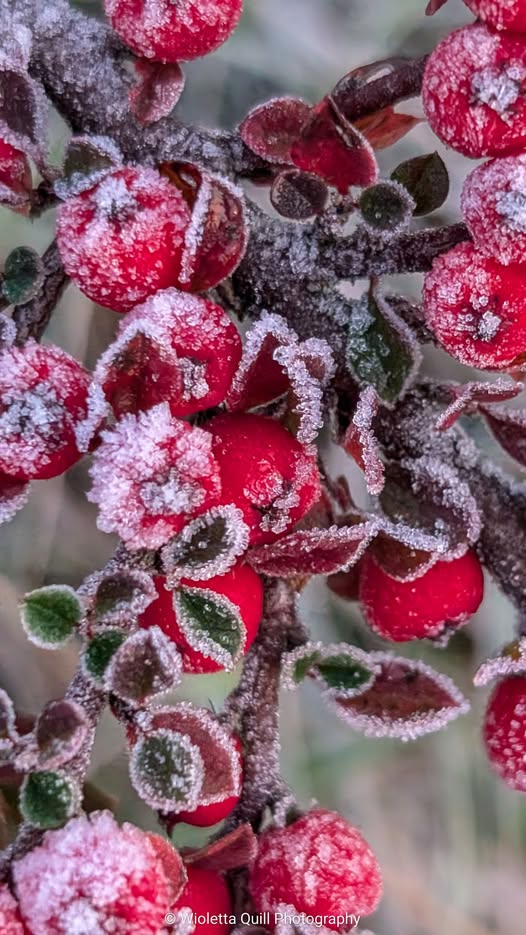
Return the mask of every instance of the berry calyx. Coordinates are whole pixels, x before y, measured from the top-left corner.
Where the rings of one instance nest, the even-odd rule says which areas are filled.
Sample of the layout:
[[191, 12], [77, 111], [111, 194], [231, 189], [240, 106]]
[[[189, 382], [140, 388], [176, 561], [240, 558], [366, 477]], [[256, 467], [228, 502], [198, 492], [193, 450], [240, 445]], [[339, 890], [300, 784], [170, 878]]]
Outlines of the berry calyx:
[[127, 167], [114, 171], [92, 188], [65, 202], [59, 209], [57, 221], [57, 241], [66, 272], [81, 290], [95, 302], [119, 312], [125, 312], [157, 291], [178, 284], [185, 231], [190, 221], [190, 211], [180, 191], [154, 169]]
[[[224, 574], [215, 576], [205, 581], [181, 580], [181, 587], [187, 586], [193, 589], [204, 589], [226, 598], [238, 609], [246, 631], [243, 654], [247, 653], [255, 638], [263, 612], [263, 587], [260, 577], [247, 565], [239, 564]], [[148, 607], [141, 616], [139, 622], [142, 627], [158, 626], [177, 646], [182, 654], [184, 671], [188, 673], [207, 673], [221, 671], [224, 667], [188, 641], [192, 638], [182, 630], [177, 616], [175, 598], [177, 593], [166, 588], [166, 578], [156, 575], [154, 582], [158, 596]]]
[[361, 834], [338, 814], [324, 809], [312, 809], [288, 827], [272, 829], [260, 835], [258, 852], [250, 874], [250, 891], [257, 911], [275, 913], [281, 905], [293, 907], [299, 914], [324, 916], [324, 927], [343, 932], [349, 928], [344, 918], [351, 914], [366, 916], [372, 913], [378, 905], [382, 894], [381, 874], [375, 855]]
[[[219, 802], [204, 805], [200, 805], [192, 811], [182, 811], [177, 814], [176, 820], [197, 827], [210, 827], [226, 819], [232, 812], [238, 803], [240, 798], [240, 794], [229, 796]], [[239, 756], [239, 767], [242, 771], [241, 744], [238, 737], [233, 737], [234, 743]]]
[[242, 0], [222, 0], [212, 3], [208, 0], [186, 0], [182, 3], [175, 3], [170, 0], [105, 0], [105, 11], [113, 28], [125, 44], [139, 55], [162, 62], [174, 62], [191, 60], [205, 55], [215, 50], [226, 41], [236, 27], [242, 12]]
[[377, 563], [371, 554], [367, 553], [361, 563], [359, 596], [367, 622], [376, 633], [384, 638], [395, 642], [438, 637], [448, 628], [461, 626], [476, 612], [483, 598], [483, 572], [479, 561], [474, 551], [468, 551], [461, 557], [448, 562], [442, 561], [437, 562], [421, 576], [413, 580], [400, 581], [387, 574]]
[[315, 455], [298, 441], [278, 422], [270, 418], [249, 414], [226, 414], [214, 417], [206, 426], [213, 439], [212, 449], [221, 473], [222, 503], [233, 503], [240, 508], [251, 531], [250, 544], [269, 542], [291, 529], [308, 511], [320, 496], [319, 475]]
[[462, 190], [461, 203], [462, 213], [478, 250], [486, 256], [491, 257], [505, 265], [526, 262], [526, 154], [519, 154], [515, 156], [492, 160], [477, 167], [467, 177]]
[[144, 410], [166, 400], [173, 416], [182, 417], [216, 406], [224, 400], [240, 361], [242, 350], [241, 339], [236, 328], [222, 308], [208, 300], [169, 289], [157, 293], [132, 310], [122, 322], [117, 340], [111, 345], [99, 361], [95, 375], [118, 418], [128, 412]]
[[498, 30], [507, 30], [521, 33], [526, 31], [526, 9], [523, 0], [464, 0], [469, 9], [484, 22]]
[[492, 766], [504, 782], [514, 790], [526, 792], [526, 675], [517, 675], [504, 678], [495, 687], [488, 702], [483, 725], [483, 737], [487, 755]]
[[431, 54], [426, 66], [422, 87], [424, 109], [431, 128], [442, 141], [468, 157], [507, 155], [524, 147], [526, 140], [526, 98], [524, 94], [524, 83], [526, 79], [526, 44], [521, 36], [494, 32], [481, 22], [456, 30], [444, 39]]
[[227, 935], [231, 927], [229, 919], [233, 911], [231, 899], [227, 884], [222, 876], [215, 871], [200, 868], [189, 865], [187, 869], [188, 881], [177, 901], [172, 907], [171, 911], [175, 914], [195, 916], [209, 918], [213, 916], [216, 920], [212, 922], [198, 922], [193, 930], [196, 935]]
[[57, 346], [41, 346], [30, 339], [23, 348], [7, 347], [0, 352], [0, 471], [12, 478], [21, 480], [50, 478], [63, 473], [81, 458], [79, 430], [88, 416], [90, 376], [80, 363]]
[[423, 307], [427, 325], [445, 349], [464, 364], [481, 369], [507, 369], [510, 365], [519, 364], [526, 353], [526, 283], [523, 266], [517, 264], [505, 266], [484, 255], [471, 243], [463, 243], [435, 259], [431, 271], [425, 275], [423, 293]]

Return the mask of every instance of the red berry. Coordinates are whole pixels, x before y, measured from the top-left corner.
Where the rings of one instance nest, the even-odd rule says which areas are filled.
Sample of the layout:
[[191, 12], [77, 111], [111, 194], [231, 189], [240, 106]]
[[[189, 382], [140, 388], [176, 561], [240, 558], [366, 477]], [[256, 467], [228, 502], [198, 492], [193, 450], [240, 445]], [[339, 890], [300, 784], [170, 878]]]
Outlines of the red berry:
[[493, 160], [479, 166], [468, 175], [463, 187], [461, 201], [462, 213], [479, 251], [503, 264], [522, 263], [526, 262], [526, 154], [517, 155]]
[[208, 300], [169, 289], [152, 296], [128, 314], [122, 322], [118, 337], [99, 361], [96, 376], [117, 416], [146, 409], [166, 400], [174, 416], [181, 417], [218, 405], [224, 400], [240, 361], [242, 349], [239, 333], [222, 308]]
[[523, 0], [463, 0], [469, 8], [483, 21], [499, 30], [507, 30], [515, 32], [526, 32], [526, 7]]
[[479, 252], [472, 243], [463, 243], [434, 260], [431, 272], [427, 273], [424, 280], [423, 303], [427, 325], [446, 350], [464, 364], [481, 369], [506, 369], [511, 365], [520, 363], [526, 351], [526, 281], [523, 265], [504, 266]]
[[23, 926], [18, 909], [17, 903], [13, 897], [7, 885], [3, 884], [0, 887], [0, 932], [4, 935], [23, 935], [27, 931]]
[[368, 552], [362, 561], [360, 579], [360, 598], [365, 616], [372, 629], [383, 638], [397, 642], [409, 640], [438, 637], [447, 627], [463, 625], [476, 612], [483, 598], [483, 572], [479, 561], [474, 551], [468, 551], [461, 557], [448, 562], [440, 560], [421, 576], [413, 580], [400, 581], [387, 574]]
[[254, 544], [272, 541], [293, 527], [308, 511], [320, 496], [319, 474], [315, 455], [296, 440], [279, 422], [263, 416], [248, 414], [225, 414], [216, 417], [206, 424], [206, 428], [213, 436], [213, 452], [221, 471], [223, 503], [233, 503], [242, 510], [245, 521], [251, 530], [250, 542]]
[[67, 201], [60, 207], [57, 220], [57, 240], [66, 272], [85, 294], [94, 301], [117, 311], [126, 311], [160, 289], [178, 284], [185, 231], [190, 221], [190, 212], [180, 191], [154, 169], [125, 167], [113, 172], [92, 188]]
[[293, 907], [299, 914], [324, 916], [323, 926], [343, 933], [351, 927], [346, 915], [368, 916], [376, 909], [382, 894], [381, 874], [375, 855], [361, 834], [338, 814], [322, 809], [313, 809], [289, 826], [268, 831], [259, 836], [259, 850], [251, 871], [250, 890], [258, 912], [280, 912], [279, 907]]
[[[248, 565], [238, 564], [228, 572], [203, 581], [183, 579], [180, 585], [209, 590], [228, 599], [238, 609], [246, 629], [246, 640], [243, 650], [245, 654], [254, 641], [261, 620], [263, 608], [263, 586], [260, 578]], [[153, 579], [159, 598], [150, 604], [140, 618], [140, 625], [145, 628], [152, 626], [159, 626], [179, 648], [183, 656], [184, 671], [191, 673], [207, 673], [221, 671], [222, 667], [212, 659], [191, 646], [178, 624], [174, 607], [173, 592], [165, 587], [166, 578], [159, 576]]]
[[[219, 802], [199, 806], [192, 811], [183, 811], [178, 813], [176, 817], [177, 821], [183, 822], [193, 826], [202, 827], [210, 827], [222, 821], [230, 815], [238, 803], [241, 795], [232, 795]], [[239, 755], [239, 768], [242, 769], [241, 745], [238, 738], [234, 736], [234, 742]]]
[[184, 0], [178, 3], [171, 0], [158, 0], [154, 3], [149, 0], [105, 0], [104, 7], [112, 26], [124, 43], [140, 56], [164, 62], [173, 62], [191, 60], [212, 52], [225, 42], [234, 30], [242, 13], [242, 0]]
[[233, 912], [232, 903], [228, 887], [223, 877], [215, 871], [200, 868], [189, 865], [187, 869], [188, 881], [177, 901], [172, 907], [172, 913], [181, 913], [182, 930], [185, 931], [185, 920], [187, 925], [192, 922], [192, 915], [206, 919], [212, 916], [219, 917], [218, 921], [200, 921], [195, 918], [195, 927], [191, 930], [196, 935], [227, 935], [231, 928], [230, 918]]
[[119, 827], [110, 812], [96, 812], [90, 816], [73, 819], [62, 829], [46, 833], [41, 844], [13, 864], [13, 876], [22, 918], [34, 935], [70, 935], [74, 932], [111, 932], [117, 935], [158, 935], [166, 914], [179, 892], [180, 874], [174, 879], [167, 871], [168, 865], [165, 854], [161, 859], [157, 845], [152, 844], [152, 836], [127, 823]]
[[218, 503], [221, 490], [219, 466], [212, 452], [212, 440], [209, 433], [173, 417], [166, 402], [136, 416], [126, 414], [113, 429], [102, 433], [102, 442], [95, 452], [91, 472], [93, 483], [89, 498], [99, 505], [98, 527], [104, 532], [117, 532], [130, 549], [157, 548], [182, 529], [188, 520]]
[[63, 350], [55, 346], [41, 346], [29, 340], [23, 348], [7, 347], [0, 354], [0, 470], [11, 477], [24, 480], [50, 478], [62, 473], [81, 458], [81, 424], [88, 416], [88, 393], [91, 380], [86, 370]]
[[454, 31], [439, 44], [429, 58], [423, 79], [423, 104], [429, 124], [438, 137], [453, 148], [471, 158], [509, 154], [526, 146], [526, 99], [524, 95], [526, 76], [526, 43], [521, 36], [495, 33], [482, 24], [477, 23]]
[[21, 202], [25, 202], [32, 188], [32, 181], [31, 172], [28, 160], [24, 153], [14, 147], [3, 139], [0, 139], [0, 201], [2, 201], [2, 187], [5, 187], [11, 193], [20, 197]]
[[526, 792], [526, 676], [507, 676], [498, 683], [491, 694], [484, 719], [483, 734], [486, 751], [491, 764], [506, 784], [517, 791]]

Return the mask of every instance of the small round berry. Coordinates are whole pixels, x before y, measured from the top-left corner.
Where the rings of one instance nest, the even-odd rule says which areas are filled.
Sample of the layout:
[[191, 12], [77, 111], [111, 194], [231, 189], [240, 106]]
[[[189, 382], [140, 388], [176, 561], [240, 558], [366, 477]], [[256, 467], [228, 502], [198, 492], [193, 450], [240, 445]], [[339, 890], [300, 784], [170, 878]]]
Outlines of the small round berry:
[[4, 935], [24, 935], [27, 931], [23, 926], [16, 901], [13, 897], [7, 885], [3, 884], [0, 887], [0, 932]]
[[507, 785], [518, 791], [526, 792], [526, 675], [507, 676], [497, 684], [490, 697], [485, 715], [483, 727], [483, 736], [487, 755], [492, 766]]
[[430, 56], [425, 70], [423, 82], [423, 102], [426, 115], [432, 129], [439, 138], [454, 149], [469, 157], [506, 155], [524, 147], [526, 143], [526, 100], [524, 93], [526, 74], [526, 44], [522, 37], [493, 32], [484, 25], [476, 23], [454, 31], [439, 44]]
[[[199, 806], [192, 811], [184, 811], [177, 813], [176, 820], [190, 825], [198, 827], [210, 827], [221, 822], [229, 816], [237, 805], [240, 798], [240, 794], [230, 796], [219, 802]], [[241, 745], [238, 737], [234, 737], [234, 741], [239, 757], [239, 768], [242, 769]]]
[[166, 914], [180, 890], [180, 875], [175, 878], [168, 874], [166, 857], [160, 858], [158, 848], [152, 844], [152, 836], [129, 824], [119, 827], [110, 812], [97, 812], [90, 816], [73, 819], [62, 829], [46, 833], [41, 844], [13, 864], [13, 877], [22, 917], [29, 930], [40, 935], [69, 935], [73, 932], [111, 932], [117, 935], [158, 935]]
[[227, 40], [236, 27], [242, 12], [242, 0], [185, 0], [175, 3], [171, 0], [158, 0], [154, 3], [149, 0], [104, 0], [105, 11], [113, 28], [125, 44], [140, 56], [163, 62], [174, 62], [191, 60], [205, 55], [215, 50]]
[[522, 264], [505, 266], [484, 255], [471, 243], [463, 243], [435, 259], [431, 271], [424, 276], [423, 307], [427, 325], [444, 348], [462, 363], [475, 368], [500, 370], [521, 362], [526, 352], [526, 280]]
[[14, 147], [3, 139], [0, 139], [0, 201], [2, 194], [1, 190], [4, 186], [13, 194], [19, 196], [25, 200], [31, 191], [32, 185], [31, 171], [28, 160], [24, 153]]
[[320, 480], [315, 455], [298, 442], [280, 423], [270, 418], [251, 414], [225, 414], [214, 417], [205, 427], [213, 436], [212, 450], [221, 470], [223, 503], [233, 503], [240, 508], [251, 531], [250, 544], [269, 542], [291, 529], [320, 497]]
[[514, 32], [526, 32], [526, 6], [523, 0], [464, 0], [469, 9], [479, 17], [482, 21], [499, 30], [508, 30]]
[[125, 312], [157, 291], [178, 284], [185, 231], [190, 221], [190, 211], [178, 189], [154, 169], [125, 167], [113, 172], [92, 188], [63, 203], [57, 214], [57, 241], [66, 272], [81, 290], [94, 301], [116, 311]]
[[447, 628], [464, 624], [476, 611], [482, 602], [484, 582], [481, 565], [475, 553], [469, 550], [461, 557], [448, 562], [439, 561], [420, 577], [414, 580], [400, 581], [387, 574], [377, 563], [371, 554], [366, 554], [361, 564], [359, 596], [366, 619], [373, 630], [385, 639], [396, 642], [437, 637]]
[[88, 393], [91, 380], [86, 370], [63, 350], [55, 346], [41, 346], [30, 339], [23, 348], [7, 347], [0, 352], [0, 471], [16, 479], [44, 479], [60, 475], [80, 459], [78, 432], [83, 421], [87, 418], [89, 405]]
[[[305, 915], [342, 916], [351, 914], [366, 916], [372, 913], [379, 903], [382, 892], [381, 874], [375, 855], [361, 834], [338, 814], [322, 809], [312, 809], [288, 827], [269, 830], [260, 835], [258, 853], [251, 871], [250, 891], [258, 912], [276, 912], [279, 906], [288, 906]], [[344, 922], [335, 930], [343, 932], [349, 928]]]
[[216, 406], [224, 400], [241, 359], [242, 345], [238, 331], [222, 308], [209, 300], [183, 293], [175, 289], [168, 289], [157, 293], [135, 308], [123, 319], [118, 337], [99, 361], [95, 375], [118, 418], [127, 412], [136, 412], [147, 409], [165, 400], [169, 403], [172, 415], [180, 418]]
[[[246, 629], [246, 641], [243, 648], [243, 654], [247, 652], [255, 639], [263, 611], [263, 587], [260, 577], [247, 565], [239, 564], [223, 575], [218, 575], [207, 580], [195, 581], [183, 578], [180, 585], [209, 590], [226, 598], [238, 609]], [[179, 626], [174, 605], [174, 592], [166, 588], [166, 578], [157, 575], [153, 580], [159, 597], [150, 604], [140, 618], [140, 625], [145, 628], [157, 626], [177, 645], [182, 654], [184, 671], [188, 673], [200, 674], [221, 671], [222, 667], [207, 655], [193, 648]]]
[[467, 177], [462, 190], [461, 203], [462, 213], [478, 250], [485, 255], [503, 264], [524, 263], [526, 259], [526, 154], [492, 160], [477, 167]]
[[91, 472], [93, 486], [87, 498], [99, 505], [98, 526], [103, 532], [117, 532], [130, 549], [157, 548], [182, 529], [188, 520], [217, 504], [221, 491], [219, 466], [212, 452], [212, 439], [209, 433], [173, 417], [166, 402], [136, 416], [126, 414], [113, 429], [102, 432], [102, 441], [95, 452]]
[[218, 921], [199, 921], [193, 930], [194, 935], [227, 935], [230, 930], [227, 918], [233, 914], [232, 903], [228, 887], [223, 877], [215, 871], [200, 868], [189, 865], [187, 869], [188, 881], [177, 901], [171, 908], [172, 913], [191, 914], [200, 918], [221, 917]]

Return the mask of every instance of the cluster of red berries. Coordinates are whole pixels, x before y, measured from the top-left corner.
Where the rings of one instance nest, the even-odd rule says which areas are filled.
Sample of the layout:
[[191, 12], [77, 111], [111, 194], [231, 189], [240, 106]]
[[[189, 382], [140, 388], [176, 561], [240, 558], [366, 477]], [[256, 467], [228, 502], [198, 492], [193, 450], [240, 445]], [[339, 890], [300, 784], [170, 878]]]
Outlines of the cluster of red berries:
[[424, 307], [428, 324], [442, 345], [463, 363], [482, 369], [500, 370], [521, 365], [526, 356], [526, 164], [523, 152], [526, 148], [526, 36], [522, 34], [526, 27], [523, 3], [500, 0], [469, 0], [468, 5], [480, 17], [480, 21], [457, 30], [443, 40], [430, 56], [424, 76], [423, 98], [426, 115], [433, 130], [448, 145], [470, 158], [495, 157], [469, 174], [463, 189], [461, 205], [473, 242], [462, 244], [435, 260], [432, 270], [425, 278]]
[[354, 571], [338, 575], [334, 590], [341, 596], [359, 600], [365, 617], [372, 630], [384, 639], [395, 642], [402, 642], [416, 639], [440, 639], [447, 631], [451, 631], [466, 623], [479, 607], [483, 598], [484, 582], [481, 564], [475, 553], [470, 549], [462, 557], [446, 561], [438, 561], [418, 577], [400, 580], [387, 573], [378, 562], [370, 549]]

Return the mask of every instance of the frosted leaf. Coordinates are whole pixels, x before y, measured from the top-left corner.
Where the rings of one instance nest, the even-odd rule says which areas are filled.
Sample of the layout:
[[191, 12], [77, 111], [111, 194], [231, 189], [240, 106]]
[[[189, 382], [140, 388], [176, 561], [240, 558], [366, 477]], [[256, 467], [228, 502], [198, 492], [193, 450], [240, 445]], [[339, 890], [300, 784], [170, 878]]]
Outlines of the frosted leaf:
[[257, 838], [250, 824], [246, 823], [237, 826], [234, 830], [211, 842], [203, 847], [185, 852], [185, 864], [200, 868], [224, 873], [230, 870], [245, 867], [251, 864], [257, 853]]
[[526, 636], [520, 636], [519, 638], [503, 647], [503, 649], [494, 656], [487, 659], [478, 667], [473, 679], [475, 687], [482, 687], [497, 679], [512, 675], [523, 675], [526, 671]]
[[[240, 756], [232, 735], [211, 712], [204, 708], [197, 707], [188, 702], [183, 702], [171, 707], [160, 707], [153, 709], [151, 717], [151, 729], [171, 729], [187, 736], [199, 751], [203, 767], [202, 784], [197, 793], [197, 805], [203, 806], [221, 802], [227, 798], [240, 795], [242, 778]], [[168, 810], [173, 811], [193, 810], [196, 806], [191, 807], [182, 805]]]
[[425, 12], [427, 16], [431, 16], [438, 12], [441, 8], [448, 0], [429, 0]]
[[157, 596], [152, 577], [143, 571], [122, 567], [114, 561], [101, 572], [96, 572], [86, 578], [78, 593], [96, 626], [123, 626], [128, 628], [135, 619], [141, 615]]
[[476, 413], [480, 404], [506, 401], [512, 399], [521, 393], [524, 387], [522, 383], [512, 381], [506, 378], [499, 377], [495, 382], [470, 382], [466, 384], [451, 383], [443, 385], [441, 389], [451, 396], [452, 401], [436, 422], [436, 429], [442, 431], [451, 427], [462, 415]]
[[179, 63], [170, 63], [166, 64], [145, 59], [140, 59], [134, 62], [134, 83], [129, 92], [129, 98], [130, 110], [138, 122], [144, 126], [154, 123], [169, 115], [179, 100], [183, 92], [185, 84], [185, 77]]
[[123, 163], [122, 154], [112, 139], [104, 136], [73, 136], [68, 143], [63, 162], [61, 175], [54, 183], [54, 191], [60, 199], [65, 200], [93, 187]]
[[81, 791], [74, 780], [66, 772], [47, 770], [45, 771], [32, 772], [25, 776], [19, 795], [19, 808], [24, 820], [34, 827], [42, 830], [53, 829], [61, 826], [79, 810], [81, 802]]
[[24, 921], [36, 935], [52, 932], [59, 935], [158, 935], [166, 913], [180, 891], [182, 871], [175, 873], [177, 852], [173, 851], [173, 868], [170, 873], [161, 858], [160, 846], [168, 846], [166, 842], [127, 823], [120, 828], [110, 812], [96, 812], [87, 817], [83, 816], [72, 820], [61, 831], [47, 832], [41, 844], [13, 864], [14, 883]]
[[401, 184], [409, 193], [415, 203], [413, 215], [417, 217], [428, 214], [442, 206], [448, 196], [450, 187], [448, 170], [443, 160], [437, 152], [414, 157], [399, 164], [391, 174], [391, 179]]
[[331, 709], [354, 730], [370, 737], [391, 737], [403, 740], [413, 740], [427, 733], [435, 732], [443, 727], [450, 721], [469, 710], [469, 704], [451, 679], [418, 660], [409, 659], [382, 652], [369, 653], [369, 659], [380, 666], [380, 671], [370, 689], [355, 698], [339, 697], [335, 694], [326, 695], [327, 701]]
[[371, 234], [379, 236], [386, 240], [399, 236], [408, 226], [416, 207], [416, 203], [404, 186], [394, 180], [379, 182], [363, 191], [358, 202], [362, 224]]
[[178, 627], [183, 635], [187, 644], [195, 651], [212, 660], [227, 671], [232, 670], [243, 654], [247, 635], [246, 628], [237, 605], [226, 596], [202, 587], [194, 588], [186, 585], [178, 588], [173, 594], [173, 603]]
[[20, 246], [11, 251], [5, 260], [1, 285], [2, 294], [10, 305], [24, 304], [34, 298], [42, 286], [44, 279], [44, 266], [43, 261], [39, 254], [32, 248], [24, 246]]
[[15, 726], [15, 712], [12, 700], [6, 692], [0, 688], [0, 760], [4, 752], [8, 752], [12, 749], [13, 743], [18, 737]]
[[14, 63], [10, 63], [0, 56], [0, 137], [19, 150], [32, 157], [38, 166], [42, 166], [46, 147], [45, 124], [47, 117], [47, 103], [41, 88], [29, 76], [24, 68]]
[[343, 447], [355, 460], [364, 472], [366, 485], [368, 492], [373, 495], [381, 494], [384, 484], [384, 467], [380, 455], [379, 445], [373, 430], [373, 423], [378, 410], [379, 400], [374, 387], [368, 386], [362, 390], [353, 418], [346, 431], [343, 440]]
[[376, 674], [380, 673], [380, 666], [372, 661], [368, 654], [357, 647], [344, 643], [326, 645], [320, 642], [309, 642], [282, 656], [281, 686], [290, 691], [295, 689], [306, 677], [313, 678], [330, 694], [351, 698], [361, 694], [372, 686]]
[[25, 506], [28, 500], [31, 486], [23, 481], [14, 479], [0, 472], [0, 525], [9, 522], [16, 514], [21, 509]]
[[135, 705], [142, 706], [153, 697], [171, 690], [180, 682], [182, 675], [182, 659], [174, 644], [162, 631], [159, 627], [155, 626], [146, 630], [140, 629], [123, 641], [113, 654], [104, 673], [104, 684], [107, 690], [118, 697]]
[[226, 573], [247, 550], [250, 530], [243, 520], [242, 511], [232, 504], [215, 507], [186, 525], [180, 534], [170, 541], [161, 551], [162, 564], [170, 589], [175, 588], [183, 577], [199, 581], [206, 580]]
[[101, 389], [94, 381], [89, 384], [86, 402], [86, 417], [75, 423], [74, 430], [76, 445], [79, 452], [84, 453], [88, 452], [91, 445], [109, 413], [109, 408], [107, 402]]
[[394, 523], [383, 517], [379, 520], [380, 526], [378, 533], [371, 546], [376, 561], [385, 572], [398, 580], [411, 581], [421, 576], [437, 561], [447, 557], [449, 542], [443, 531], [433, 535], [403, 523]]
[[254, 547], [248, 552], [248, 561], [257, 572], [278, 577], [294, 577], [298, 575], [329, 574], [349, 568], [359, 560], [378, 531], [379, 525], [372, 517], [369, 521], [348, 526], [332, 526], [327, 529], [314, 529], [297, 532], [282, 538], [275, 542]]
[[327, 184], [316, 175], [295, 168], [291, 168], [280, 172], [275, 178], [270, 189], [270, 201], [275, 210], [283, 217], [297, 221], [308, 221], [321, 214], [326, 209], [330, 193]]
[[291, 162], [291, 147], [300, 134], [311, 113], [312, 108], [301, 99], [289, 97], [271, 99], [249, 111], [239, 128], [239, 133], [244, 143], [255, 153], [266, 161], [282, 165]]
[[322, 425], [323, 419], [322, 405], [323, 389], [329, 382], [334, 372], [334, 364], [330, 346], [322, 339], [311, 338], [296, 344], [278, 346], [274, 352], [273, 357], [287, 375], [290, 382], [290, 405], [294, 419], [297, 423], [295, 435], [304, 445], [314, 441]]
[[131, 750], [129, 761], [129, 767], [131, 783], [138, 794], [151, 808], [165, 811], [192, 810], [197, 807], [199, 794], [203, 781], [203, 762], [198, 748], [186, 735], [171, 729], [159, 728], [150, 731], [135, 742]]
[[212, 437], [206, 432], [172, 417], [166, 402], [136, 416], [126, 414], [113, 430], [102, 432], [102, 443], [95, 453], [91, 472], [93, 486], [87, 498], [99, 505], [98, 527], [104, 532], [117, 532], [130, 549], [157, 548], [162, 545], [183, 527], [187, 519], [214, 505], [220, 494], [219, 469], [211, 451]]
[[491, 407], [481, 406], [480, 409], [492, 433], [504, 450], [522, 466], [526, 468], [526, 409], [507, 409], [503, 407], [492, 405]]
[[360, 384], [372, 385], [385, 405], [391, 406], [405, 393], [416, 377], [421, 363], [421, 352], [412, 332], [402, 319], [398, 317], [385, 297], [377, 290], [371, 290], [359, 299], [351, 301], [346, 352], [346, 360], [350, 372]]
[[64, 585], [49, 585], [26, 593], [20, 608], [22, 625], [30, 641], [41, 648], [46, 649], [59, 649], [73, 636], [82, 616], [82, 608], [76, 593], [71, 587]]

